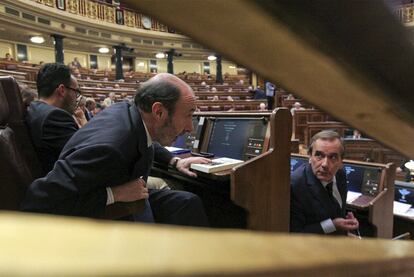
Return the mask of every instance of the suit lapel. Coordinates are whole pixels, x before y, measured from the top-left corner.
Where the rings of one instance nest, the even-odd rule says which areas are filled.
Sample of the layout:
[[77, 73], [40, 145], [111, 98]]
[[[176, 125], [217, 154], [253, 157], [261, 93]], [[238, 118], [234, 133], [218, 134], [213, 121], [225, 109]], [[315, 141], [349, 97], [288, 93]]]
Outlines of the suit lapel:
[[309, 163], [306, 167], [306, 173], [307, 183], [313, 196], [315, 200], [317, 200], [327, 213], [330, 217], [334, 218], [337, 212], [336, 211], [336, 207], [332, 204], [331, 200], [328, 195], [328, 193], [321, 183], [316, 177], [313, 173], [310, 165]]
[[154, 148], [152, 144], [149, 148], [147, 145], [147, 137], [140, 113], [139, 112], [135, 105], [132, 104], [129, 109], [130, 110], [130, 114], [133, 130], [138, 140], [138, 157], [135, 163], [134, 168], [132, 174], [132, 178], [137, 178], [143, 175], [143, 179], [146, 181], [152, 166], [154, 153]]
[[345, 216], [346, 206], [347, 189], [345, 173], [343, 170], [344, 169], [339, 169], [336, 175], [336, 179], [337, 187], [342, 199], [342, 212]]

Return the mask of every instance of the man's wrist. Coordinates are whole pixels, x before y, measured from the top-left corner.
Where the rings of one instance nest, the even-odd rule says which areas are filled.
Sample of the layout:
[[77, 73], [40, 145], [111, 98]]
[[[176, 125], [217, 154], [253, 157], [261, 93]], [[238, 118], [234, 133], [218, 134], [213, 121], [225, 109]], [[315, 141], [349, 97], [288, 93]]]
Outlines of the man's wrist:
[[178, 161], [182, 159], [178, 157], [173, 157], [170, 162], [170, 164], [173, 168], [177, 168]]

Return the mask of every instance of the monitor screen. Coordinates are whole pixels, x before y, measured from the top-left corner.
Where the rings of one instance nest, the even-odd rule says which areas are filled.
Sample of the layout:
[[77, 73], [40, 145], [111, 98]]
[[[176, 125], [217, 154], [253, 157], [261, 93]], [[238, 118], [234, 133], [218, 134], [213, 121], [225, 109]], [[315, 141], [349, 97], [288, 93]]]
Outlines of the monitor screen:
[[378, 194], [381, 175], [382, 169], [378, 167], [374, 167], [366, 166], [351, 164], [344, 163], [344, 167], [343, 168], [346, 174], [347, 183], [347, 187], [349, 191], [358, 192], [364, 195], [376, 196]]
[[412, 186], [406, 185], [408, 186], [395, 184], [395, 201], [401, 202], [402, 203], [409, 204], [414, 206], [414, 186], [410, 185]]
[[177, 137], [172, 146], [185, 149], [189, 149], [198, 148], [198, 143], [197, 141], [197, 146], [194, 145], [196, 140], [198, 140], [197, 135], [198, 134], [200, 133], [203, 126], [198, 123], [201, 121], [204, 123], [204, 120], [199, 120], [199, 118], [197, 117], [193, 117], [192, 121], [193, 125], [193, 131], [189, 133], [186, 133]]
[[308, 162], [309, 160], [308, 158], [302, 157], [291, 157], [290, 161], [291, 171], [292, 173], [295, 170], [301, 165]]
[[213, 119], [212, 120], [212, 126], [208, 145], [207, 152], [215, 154], [216, 156], [234, 158], [232, 159], [246, 160], [259, 155], [263, 152], [264, 142], [267, 126], [267, 120], [264, 118], [234, 118], [218, 117]]

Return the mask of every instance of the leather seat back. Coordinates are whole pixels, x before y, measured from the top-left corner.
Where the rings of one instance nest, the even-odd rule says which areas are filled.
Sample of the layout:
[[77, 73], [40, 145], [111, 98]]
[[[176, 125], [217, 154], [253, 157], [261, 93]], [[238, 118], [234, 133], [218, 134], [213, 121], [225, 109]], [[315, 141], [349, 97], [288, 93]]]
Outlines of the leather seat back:
[[8, 125], [14, 132], [17, 146], [20, 150], [27, 164], [33, 179], [36, 178], [41, 177], [41, 170], [40, 166], [30, 135], [29, 131], [25, 122], [25, 118], [27, 111], [22, 99], [20, 89], [16, 81], [13, 77], [9, 76], [0, 76], [0, 83], [2, 87], [8, 103], [10, 113], [8, 121]]
[[[28, 140], [28, 131], [23, 119], [24, 114], [24, 110], [17, 106], [22, 103], [20, 91], [14, 79], [10, 77], [0, 77], [0, 170], [0, 209], [18, 210], [27, 188], [34, 179], [36, 174], [35, 167], [40, 169], [39, 164], [35, 164], [37, 161], [37, 157], [30, 161], [28, 157], [35, 154], [34, 149], [30, 140]], [[33, 151], [30, 153], [25, 153], [25, 151]]]

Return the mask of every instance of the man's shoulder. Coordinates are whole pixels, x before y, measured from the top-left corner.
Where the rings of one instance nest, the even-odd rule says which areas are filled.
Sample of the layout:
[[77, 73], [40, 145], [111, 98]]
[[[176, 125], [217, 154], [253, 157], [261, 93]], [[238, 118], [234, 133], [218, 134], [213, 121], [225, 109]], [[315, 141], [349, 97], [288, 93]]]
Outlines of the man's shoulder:
[[304, 182], [305, 179], [306, 181], [306, 175], [307, 165], [308, 164], [304, 163], [294, 170], [291, 174], [291, 182], [292, 186], [297, 186]]
[[62, 122], [68, 123], [76, 125], [75, 121], [70, 113], [64, 110], [49, 104], [39, 101], [33, 101], [29, 106], [26, 119], [29, 124], [36, 124], [37, 121], [40, 124], [44, 124], [50, 122], [54, 124], [58, 124]]

